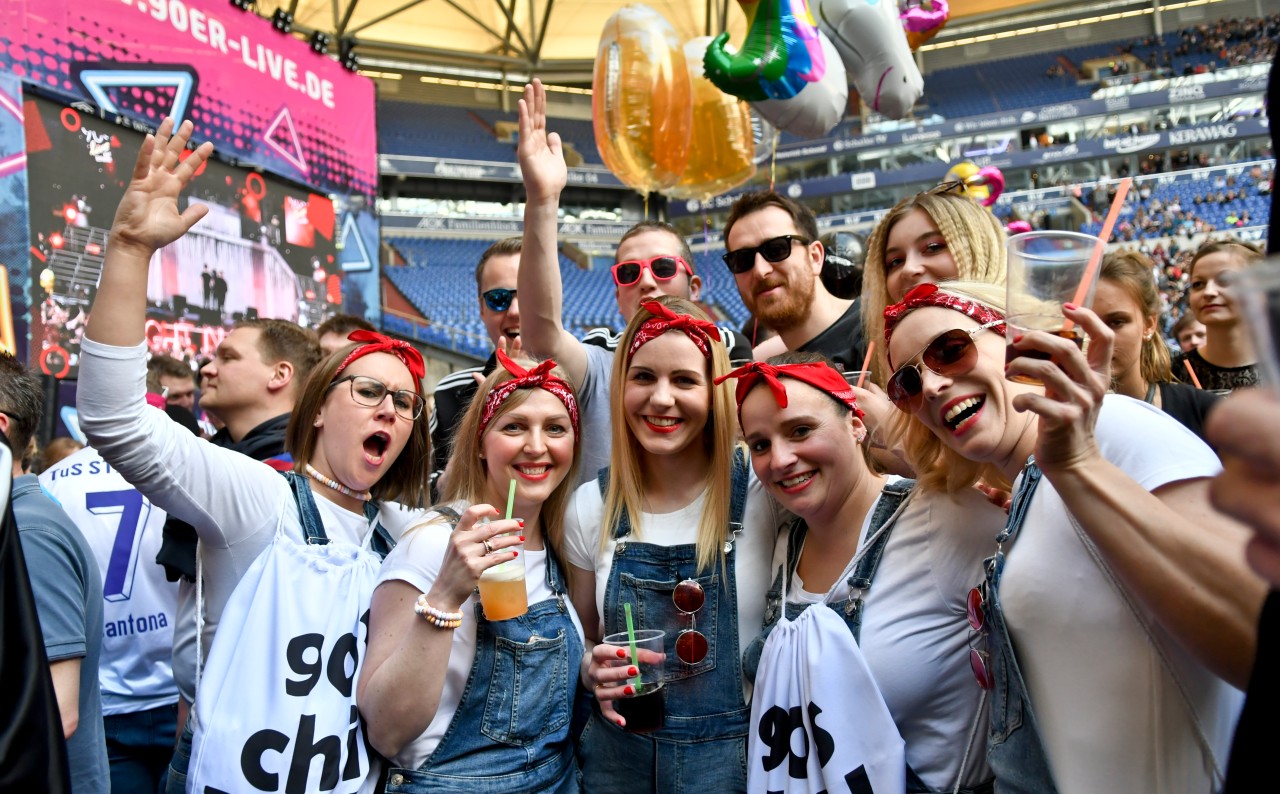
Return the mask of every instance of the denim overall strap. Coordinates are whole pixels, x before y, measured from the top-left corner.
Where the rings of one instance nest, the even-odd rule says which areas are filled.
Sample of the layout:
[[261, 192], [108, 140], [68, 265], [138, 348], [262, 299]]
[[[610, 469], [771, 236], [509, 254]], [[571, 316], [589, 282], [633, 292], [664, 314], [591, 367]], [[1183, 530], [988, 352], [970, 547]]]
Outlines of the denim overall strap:
[[387, 794], [418, 794], [440, 792], [475, 794], [541, 793], [577, 794], [579, 787], [570, 724], [580, 662], [584, 649], [564, 598], [563, 574], [554, 554], [547, 550], [547, 581], [557, 596], [532, 604], [524, 615], [504, 621], [488, 622], [478, 599], [472, 608], [476, 627], [476, 653], [459, 705], [439, 745], [418, 770], [393, 769], [387, 774]]
[[290, 485], [299, 514], [302, 525], [304, 535], [308, 544], [323, 545], [328, 543], [329, 539], [324, 529], [322, 521], [311, 490], [309, 478], [292, 471], [281, 472]]
[[[629, 516], [625, 508], [621, 512], [619, 522], [613, 529], [613, 539], [620, 540], [631, 534], [631, 526]], [[597, 477], [597, 482], [603, 502], [607, 502], [607, 495], [611, 472], [610, 467], [604, 467], [599, 470]]]
[[395, 546], [396, 542], [380, 521], [376, 521], [379, 513], [379, 505], [371, 500], [364, 503], [364, 515], [367, 521], [376, 522], [373, 530], [374, 534], [369, 547], [380, 559], [384, 559]]
[[997, 537], [999, 545], [995, 555], [986, 561], [985, 600], [985, 618], [989, 635], [989, 664], [994, 684], [991, 695], [988, 761], [1003, 794], [1057, 794], [1047, 753], [1039, 733], [1025, 680], [1020, 668], [1005, 618], [999, 590], [1005, 563], [1004, 544], [1014, 539], [1024, 524], [1029, 506], [1042, 475], [1032, 458], [1024, 470], [1022, 480], [1013, 498], [1006, 527]]
[[896, 513], [915, 487], [915, 480], [900, 480], [886, 485], [876, 503], [868, 527], [868, 541], [861, 552], [861, 556], [848, 580], [850, 595], [841, 612], [856, 641], [860, 644], [860, 634], [864, 605], [864, 592], [870, 588], [896, 523]]

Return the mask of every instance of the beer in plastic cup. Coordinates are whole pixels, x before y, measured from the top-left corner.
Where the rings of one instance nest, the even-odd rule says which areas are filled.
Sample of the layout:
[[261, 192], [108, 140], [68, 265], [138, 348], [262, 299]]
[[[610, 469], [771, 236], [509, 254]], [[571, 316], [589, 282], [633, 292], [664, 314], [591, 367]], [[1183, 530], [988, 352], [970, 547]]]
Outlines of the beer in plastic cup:
[[528, 603], [525, 579], [524, 544], [519, 545], [506, 547], [495, 552], [502, 554], [513, 551], [518, 554], [515, 558], [485, 570], [479, 578], [478, 588], [485, 617], [490, 621], [499, 621], [519, 617], [528, 611]]
[[[1041, 330], [1070, 340], [1083, 347], [1084, 335], [1077, 325], [1067, 329], [1061, 306], [1071, 301], [1084, 308], [1091, 307], [1097, 283], [1096, 273], [1084, 295], [1077, 294], [1099, 241], [1097, 237], [1068, 231], [1033, 231], [1011, 236], [1006, 242], [1007, 260], [1006, 343], [1011, 346], [1014, 338], [1032, 330]], [[1010, 347], [1006, 347], [1006, 364], [1020, 357], [1047, 359], [1047, 355], [1038, 351], [1020, 351]], [[1039, 385], [1040, 380], [1021, 375], [1009, 377], [1014, 381]]]

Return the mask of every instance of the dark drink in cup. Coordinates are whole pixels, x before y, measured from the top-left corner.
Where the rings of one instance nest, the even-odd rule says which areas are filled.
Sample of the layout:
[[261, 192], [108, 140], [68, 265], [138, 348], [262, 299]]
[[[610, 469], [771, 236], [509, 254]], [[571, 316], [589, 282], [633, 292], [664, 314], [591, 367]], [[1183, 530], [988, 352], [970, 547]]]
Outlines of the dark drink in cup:
[[621, 698], [613, 701], [614, 708], [626, 722], [624, 728], [627, 732], [644, 733], [655, 731], [663, 727], [665, 710], [665, 687], [661, 684], [655, 685], [644, 685], [640, 693], [634, 696]]
[[[1006, 348], [1006, 366], [1018, 358], [1025, 357], [1037, 360], [1050, 360], [1051, 356], [1047, 353], [1037, 350], [1019, 350], [1009, 344]], [[1079, 327], [1074, 327], [1068, 330], [1045, 331], [1047, 333], [1070, 340], [1079, 348], [1083, 348], [1084, 336]], [[1010, 374], [1007, 379], [1015, 382], [1032, 385], [1043, 385], [1041, 380], [1021, 374], [1015, 375]]]

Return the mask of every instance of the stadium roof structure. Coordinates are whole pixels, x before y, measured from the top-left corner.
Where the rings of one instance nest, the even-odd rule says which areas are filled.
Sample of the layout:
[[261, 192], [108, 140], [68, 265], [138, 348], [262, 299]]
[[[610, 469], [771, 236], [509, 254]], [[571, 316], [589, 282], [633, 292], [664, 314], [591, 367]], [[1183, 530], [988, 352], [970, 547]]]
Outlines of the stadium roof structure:
[[[256, 11], [269, 18], [279, 10], [292, 15], [291, 24], [295, 35], [308, 36], [316, 30], [329, 36], [334, 50], [344, 41], [355, 49], [364, 70], [416, 71], [424, 66], [465, 78], [522, 81], [534, 72], [553, 84], [588, 86], [601, 32], [609, 16], [626, 4], [620, 0], [257, 0]], [[746, 19], [733, 0], [648, 0], [647, 4], [665, 16], [683, 39], [730, 30], [732, 41], [741, 41]], [[1020, 10], [1078, 14], [1081, 7], [1101, 8], [1134, 5], [1124, 0], [1029, 2], [1025, 0], [951, 0], [952, 18], [940, 39]]]

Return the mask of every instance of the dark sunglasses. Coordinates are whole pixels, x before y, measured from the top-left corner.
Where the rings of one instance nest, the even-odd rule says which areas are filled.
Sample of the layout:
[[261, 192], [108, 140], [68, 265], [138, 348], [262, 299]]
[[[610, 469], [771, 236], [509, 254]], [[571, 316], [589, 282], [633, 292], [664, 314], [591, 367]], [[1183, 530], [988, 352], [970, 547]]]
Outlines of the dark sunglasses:
[[[978, 685], [985, 690], [990, 690], [994, 683], [990, 670], [989, 653], [986, 649], [988, 633], [985, 629], [985, 591], [986, 587], [985, 583], [970, 590], [966, 600], [967, 616], [971, 631], [969, 639], [969, 658], [971, 669]], [[980, 650], [974, 646], [975, 635], [983, 646]]]
[[945, 194], [954, 191], [959, 192], [963, 192], [967, 191], [967, 186], [965, 182], [960, 180], [954, 180], [941, 183], [927, 191], [928, 194], [935, 195]]
[[508, 310], [517, 293], [516, 289], [494, 288], [482, 293], [482, 297], [485, 303], [491, 311], [498, 312], [503, 312]]
[[[947, 377], [962, 375], [972, 370], [977, 362], [977, 351], [973, 341], [973, 336], [984, 330], [1003, 324], [1003, 321], [993, 321], [972, 330], [954, 329], [943, 333], [931, 341], [919, 355], [921, 364], [940, 376]], [[919, 364], [906, 364], [895, 371], [886, 384], [887, 395], [893, 404], [902, 411], [913, 413], [920, 409], [923, 389], [923, 379]]]
[[678, 584], [673, 592], [673, 601], [677, 610], [690, 618], [690, 628], [681, 631], [676, 638], [675, 649], [677, 658], [682, 662], [689, 665], [696, 665], [706, 658], [708, 651], [708, 641], [702, 633], [696, 630], [694, 615], [705, 605], [705, 593], [700, 583], [692, 579], [685, 579]]
[[770, 263], [776, 263], [785, 260], [791, 253], [793, 243], [799, 243], [803, 245], [809, 245], [813, 241], [797, 235], [782, 235], [765, 241], [755, 247], [738, 249], [724, 254], [723, 259], [732, 273], [739, 274], [748, 272], [754, 265], [757, 253]]
[[656, 281], [669, 281], [674, 278], [683, 267], [692, 278], [693, 270], [681, 256], [659, 255], [646, 260], [629, 260], [615, 264], [611, 271], [616, 284], [620, 286], [627, 286], [636, 283], [641, 278], [643, 270], [648, 269]]

